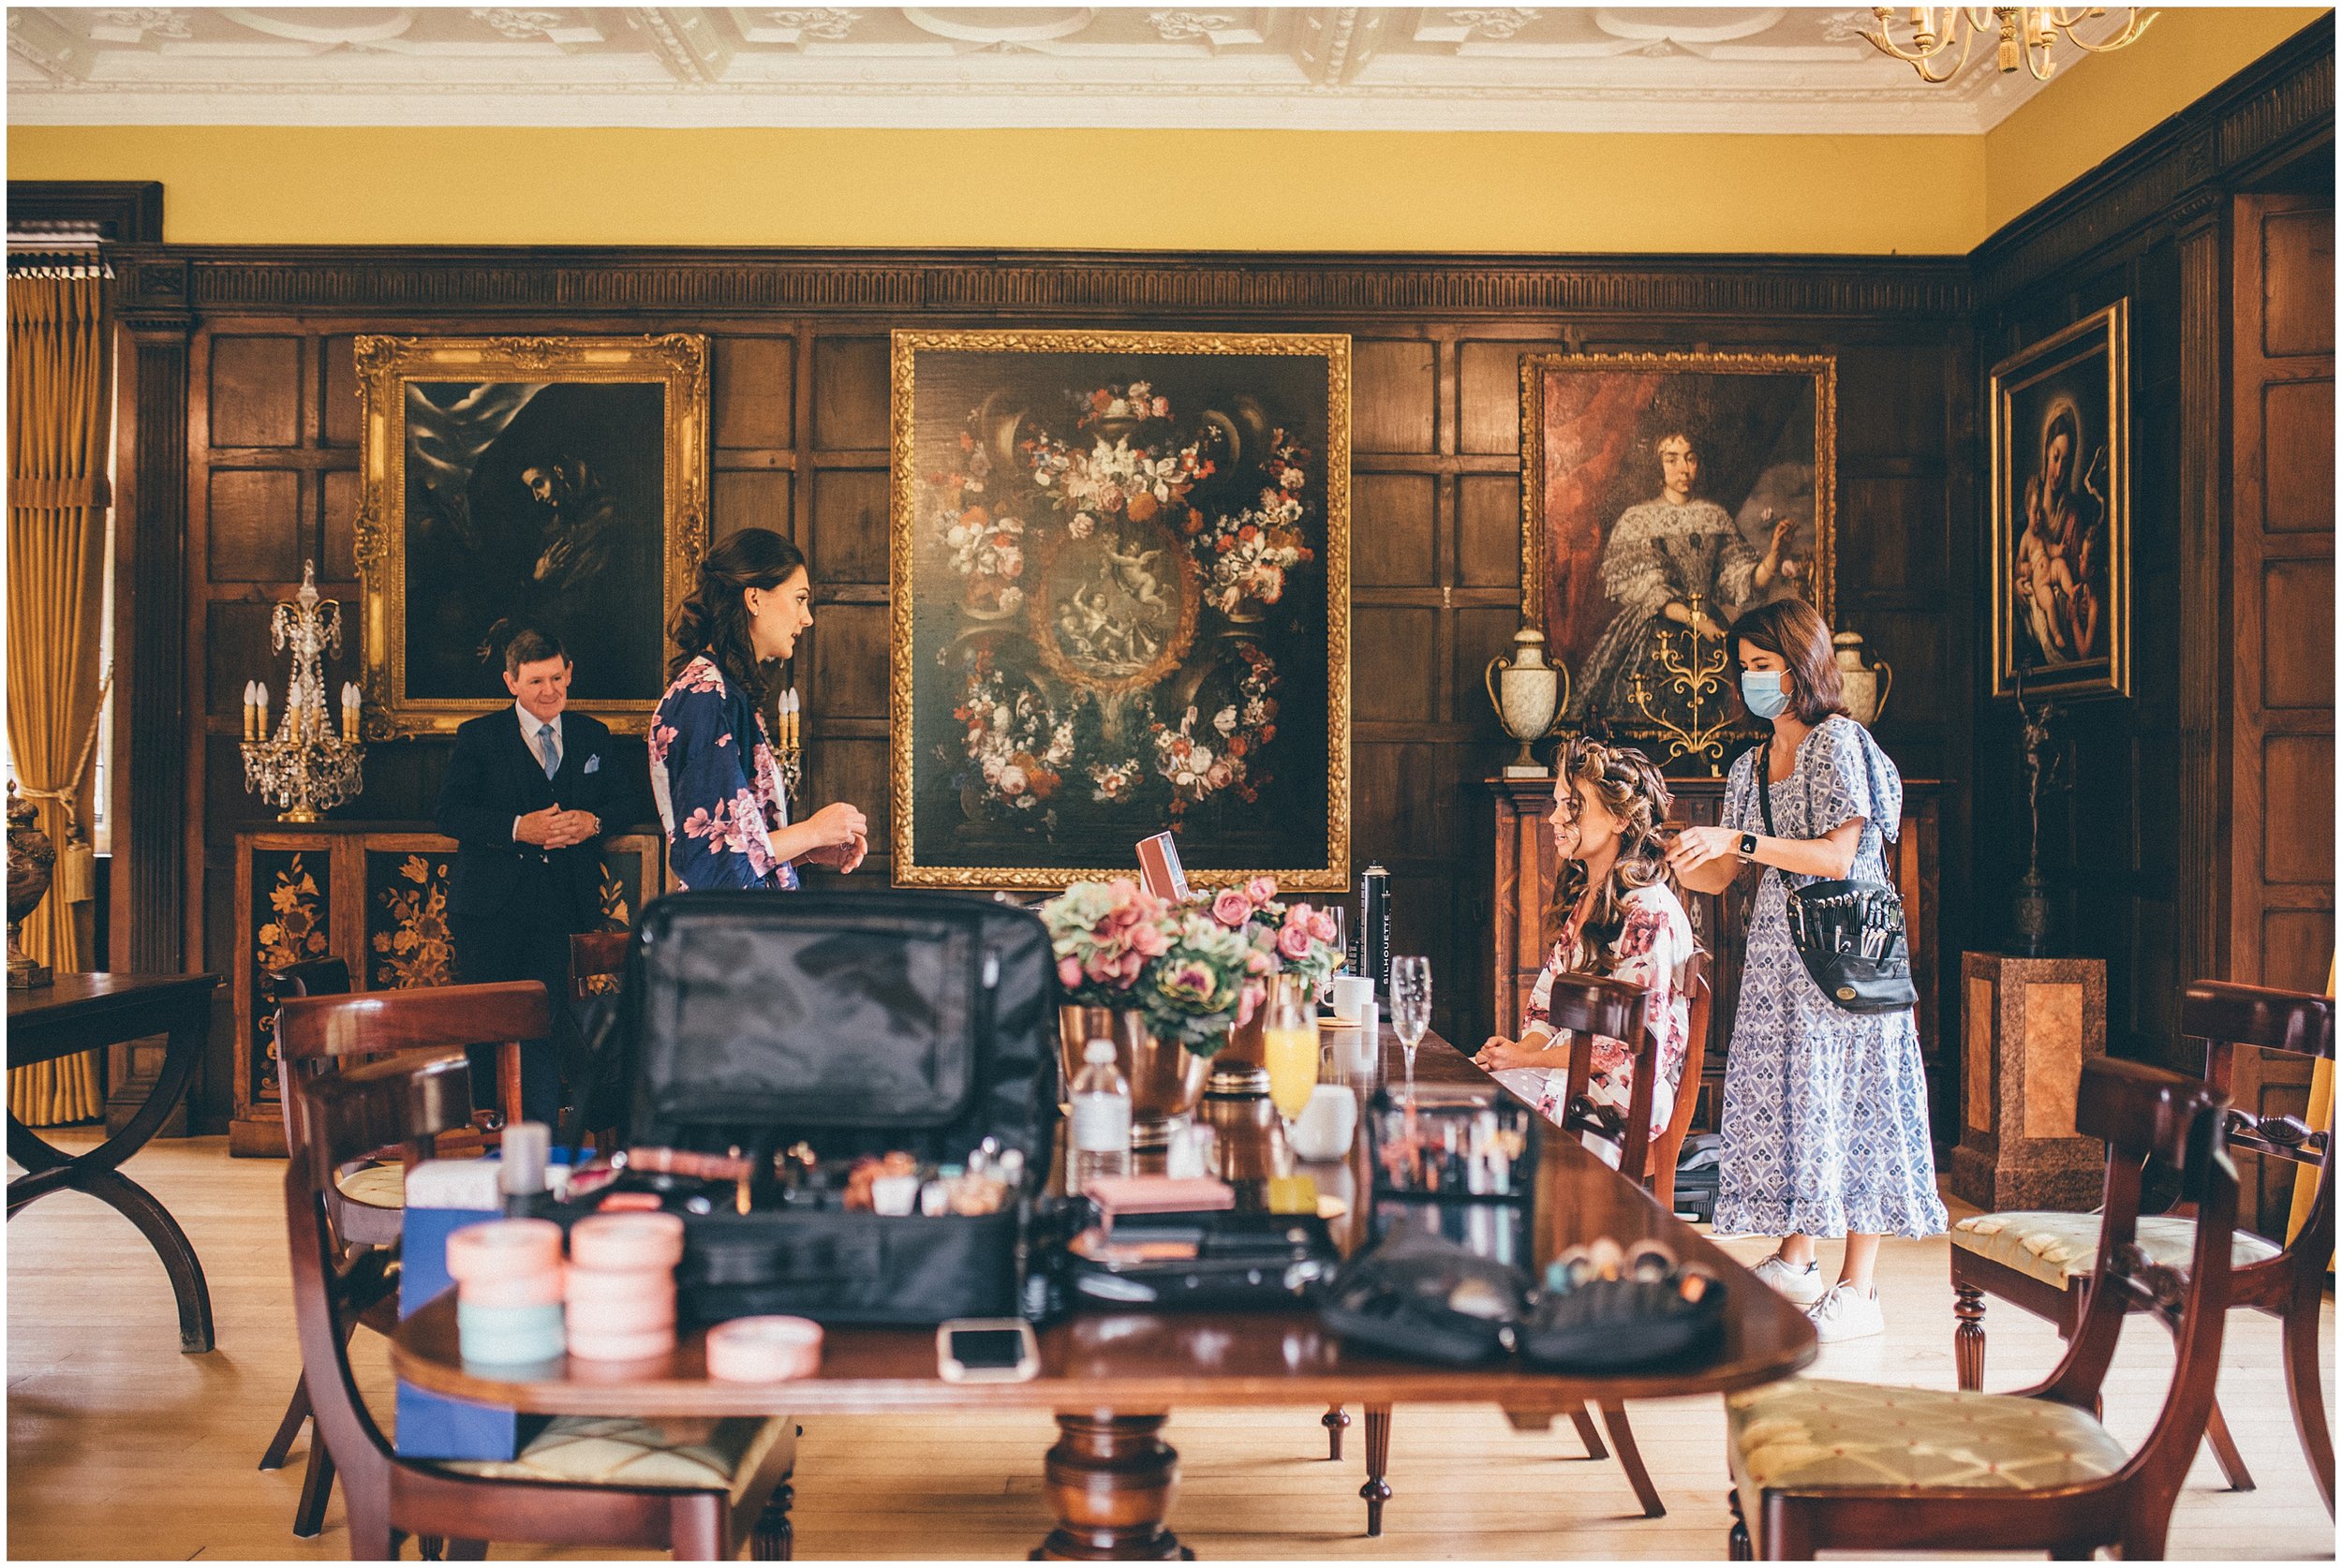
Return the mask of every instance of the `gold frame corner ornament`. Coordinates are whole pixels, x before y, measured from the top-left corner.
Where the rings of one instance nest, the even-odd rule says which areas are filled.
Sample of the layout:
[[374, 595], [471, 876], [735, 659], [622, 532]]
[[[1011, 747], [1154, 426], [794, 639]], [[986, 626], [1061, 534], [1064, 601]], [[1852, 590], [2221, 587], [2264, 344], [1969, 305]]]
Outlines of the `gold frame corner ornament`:
[[2021, 685], [2023, 694], [2066, 702], [2132, 696], [2130, 658], [2132, 594], [2128, 301], [2127, 295], [2005, 358], [1991, 368], [1988, 390], [1990, 522], [1991, 698], [2016, 699], [2021, 689], [2015, 664], [2011, 568], [2014, 549], [2010, 420], [2017, 392], [2102, 350], [2106, 361], [2107, 430], [2108, 651], [2104, 660], [2087, 659], [2078, 673], [2060, 676], [2029, 670]]
[[[404, 385], [410, 380], [526, 379], [557, 383], [660, 383], [665, 389], [661, 627], [686, 594], [709, 544], [710, 346], [705, 335], [681, 333], [618, 337], [532, 336], [422, 337], [364, 334], [354, 339], [362, 450], [354, 553], [360, 584], [363, 686], [368, 739], [447, 735], [469, 718], [503, 704], [489, 699], [413, 699], [407, 695], [406, 437]], [[579, 703], [577, 706], [624, 733], [643, 733], [658, 698]]]
[[941, 331], [901, 328], [892, 332], [889, 422], [889, 802], [894, 851], [890, 877], [894, 886], [1055, 892], [1073, 882], [1120, 872], [1113, 867], [936, 866], [918, 863], [915, 839], [914, 614], [911, 570], [916, 541], [915, 397], [917, 357], [927, 350], [1010, 354], [1097, 353], [1323, 357], [1327, 367], [1326, 502], [1327, 791], [1326, 863], [1317, 866], [1189, 870], [1191, 884], [1211, 888], [1270, 875], [1286, 893], [1344, 892], [1351, 881], [1351, 634], [1350, 618], [1352, 338], [1348, 333], [1243, 333], [1063, 329]]

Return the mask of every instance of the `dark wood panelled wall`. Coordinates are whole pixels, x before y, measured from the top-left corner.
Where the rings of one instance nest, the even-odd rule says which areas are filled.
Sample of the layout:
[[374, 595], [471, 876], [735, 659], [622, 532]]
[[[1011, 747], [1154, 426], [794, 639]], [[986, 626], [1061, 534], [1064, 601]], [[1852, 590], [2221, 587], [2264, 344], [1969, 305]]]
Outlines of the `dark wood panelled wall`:
[[[1479, 783], [1505, 755], [1479, 675], [1519, 624], [1519, 356], [1573, 341], [1587, 350], [1713, 348], [1834, 352], [1840, 374], [1840, 615], [1897, 665], [1895, 704], [1882, 737], [1913, 775], [1963, 777], [1970, 694], [1965, 605], [1941, 589], [1972, 557], [1967, 390], [1973, 379], [1966, 269], [1961, 261], [1623, 260], [1552, 265], [1407, 259], [869, 256], [171, 250], [117, 257], [125, 299], [185, 301], [185, 539], [186, 909], [189, 962], [230, 968], [232, 833], [267, 816], [243, 788], [236, 748], [243, 682], [275, 672], [265, 622], [310, 556], [356, 629], [352, 528], [360, 457], [353, 334], [706, 333], [713, 341], [713, 531], [778, 526], [806, 548], [817, 587], [817, 620], [796, 673], [808, 701], [808, 798], [849, 797], [871, 808], [877, 831], [865, 876], [886, 876], [888, 330], [1007, 322], [1351, 333], [1355, 340], [1354, 856], [1392, 870], [1397, 944], [1431, 955], [1444, 1028], [1463, 1039], [1486, 1025], [1471, 958], [1490, 914], [1476, 832], [1490, 806]], [[357, 816], [398, 820], [429, 814], [445, 756], [442, 742], [375, 744]], [[348, 644], [329, 683], [355, 673], [359, 650]]]
[[[1478, 675], [1519, 624], [1519, 357], [1527, 350], [1767, 349], [1835, 354], [1839, 362], [1839, 618], [1897, 669], [1881, 739], [1908, 775], [1945, 779], [1943, 940], [1947, 953], [1998, 941], [2010, 859], [2013, 715], [1983, 701], [1982, 377], [1993, 359], [2122, 292], [2134, 297], [2139, 699], [2083, 709], [2083, 811], [2072, 837], [2078, 947], [2114, 963], [2115, 1049], [2154, 1056], [2178, 974], [2217, 971], [2228, 915], [2203, 916], [2188, 891], [2210, 887], [2227, 766], [2221, 672], [2189, 672], [2202, 604], [2230, 602], [2217, 564], [2227, 460], [2206, 455], [2230, 372], [2202, 366], [2203, 312], [2228, 276], [2230, 197], [2332, 140], [2331, 20], [1969, 258], [1485, 259], [1413, 257], [121, 247], [112, 304], [125, 326], [123, 615], [134, 628], [113, 952], [133, 966], [231, 968], [232, 833], [267, 816], [243, 790], [236, 747], [242, 683], [283, 676], [265, 642], [265, 615], [314, 555], [325, 588], [355, 609], [352, 526], [360, 449], [351, 344], [356, 333], [706, 333], [714, 343], [713, 527], [780, 526], [808, 553], [819, 617], [796, 673], [808, 702], [808, 794], [871, 807], [878, 835], [866, 876], [886, 876], [887, 333], [897, 326], [1078, 325], [1349, 333], [1355, 338], [1354, 856], [1392, 869], [1397, 942], [1432, 956], [1443, 1032], [1470, 1041], [1487, 1025], [1471, 954], [1490, 918], [1481, 780], [1505, 755]], [[439, 742], [375, 744], [357, 816], [409, 820], [429, 814], [445, 755]], [[198, 1115], [218, 1126], [228, 1100], [225, 1022]], [[2322, 927], [2283, 940], [2331, 944], [2330, 831]], [[2283, 688], [2291, 699], [2331, 690], [2330, 666]], [[1940, 1038], [1957, 1039], [1957, 987], [1948, 987]], [[348, 645], [328, 681], [355, 675], [359, 650]], [[2307, 591], [2289, 577], [2256, 604]]]

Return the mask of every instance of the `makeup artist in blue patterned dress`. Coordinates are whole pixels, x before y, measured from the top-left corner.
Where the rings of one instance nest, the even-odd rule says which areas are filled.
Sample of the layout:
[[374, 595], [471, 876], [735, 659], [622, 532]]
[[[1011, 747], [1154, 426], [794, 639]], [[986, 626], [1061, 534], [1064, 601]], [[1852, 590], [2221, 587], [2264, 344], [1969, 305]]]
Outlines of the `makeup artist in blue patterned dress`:
[[796, 888], [799, 861], [852, 871], [867, 853], [867, 818], [850, 803], [835, 803], [794, 823], [763, 715], [768, 694], [765, 669], [791, 655], [812, 620], [806, 560], [795, 545], [776, 532], [751, 528], [731, 536], [701, 563], [695, 590], [680, 604], [671, 626], [671, 684], [654, 712], [648, 740], [650, 782], [666, 837], [670, 868], [684, 889]]
[[[1739, 659], [1743, 701], [1753, 717], [1772, 723], [1771, 740], [1742, 754], [1730, 772], [1720, 825], [1683, 830], [1669, 863], [1686, 889], [1721, 894], [1752, 864], [1760, 868], [1752, 907], [1721, 1121], [1723, 1159], [1714, 1228], [1718, 1235], [1770, 1235], [1783, 1239], [1756, 1273], [1808, 1310], [1824, 1343], [1884, 1332], [1874, 1276], [1880, 1235], [1936, 1235], [1949, 1224], [1935, 1184], [1921, 1055], [1912, 1011], [1863, 1015], [1841, 1010], [1813, 983], [1794, 947], [1786, 921], [1786, 888], [1819, 879], [1889, 880], [1883, 846], [1900, 828], [1902, 788], [1898, 772], [1864, 727], [1845, 715], [1828, 626], [1803, 600], [1781, 599], [1747, 611], [1726, 634]], [[1816, 1238], [1841, 1236], [1846, 1247], [1835, 1284], [1825, 1284], [1816, 1258]], [[1766, 824], [1757, 767], [1770, 781], [1772, 825]]]

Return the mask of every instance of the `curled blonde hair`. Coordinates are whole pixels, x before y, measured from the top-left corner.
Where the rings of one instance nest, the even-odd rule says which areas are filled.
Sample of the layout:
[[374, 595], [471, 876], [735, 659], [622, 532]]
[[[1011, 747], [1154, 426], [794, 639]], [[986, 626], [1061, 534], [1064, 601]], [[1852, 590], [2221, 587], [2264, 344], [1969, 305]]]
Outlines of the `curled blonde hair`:
[[[1668, 880], [1668, 871], [1660, 829], [1674, 803], [1658, 767], [1638, 748], [1608, 746], [1582, 735], [1569, 739], [1557, 762], [1557, 771], [1565, 781], [1581, 783], [1621, 824], [1618, 854], [1579, 932], [1578, 952], [1564, 955], [1571, 969], [1590, 968], [1617, 938], [1624, 924], [1623, 897], [1628, 892]], [[1562, 864], [1544, 919], [1548, 944], [1559, 940], [1572, 912], [1587, 892], [1588, 868], [1582, 861], [1572, 859]], [[1568, 790], [1574, 820], [1576, 792]]]

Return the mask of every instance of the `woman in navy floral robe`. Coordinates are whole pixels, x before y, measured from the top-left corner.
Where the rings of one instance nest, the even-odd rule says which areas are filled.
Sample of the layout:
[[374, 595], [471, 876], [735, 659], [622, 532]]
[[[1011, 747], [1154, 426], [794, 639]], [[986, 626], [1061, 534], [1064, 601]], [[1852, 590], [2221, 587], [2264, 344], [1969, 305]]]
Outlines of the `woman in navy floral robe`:
[[651, 787], [666, 836], [670, 869], [685, 889], [749, 888], [793, 889], [799, 885], [794, 863], [804, 861], [852, 872], [867, 852], [867, 818], [850, 803], [835, 803], [794, 823], [762, 712], [766, 695], [763, 666], [792, 655], [798, 636], [810, 626], [809, 585], [803, 557], [793, 543], [767, 529], [747, 529], [731, 537], [702, 563], [697, 588], [679, 607], [671, 632], [674, 645], [670, 686], [653, 714], [648, 743]]

